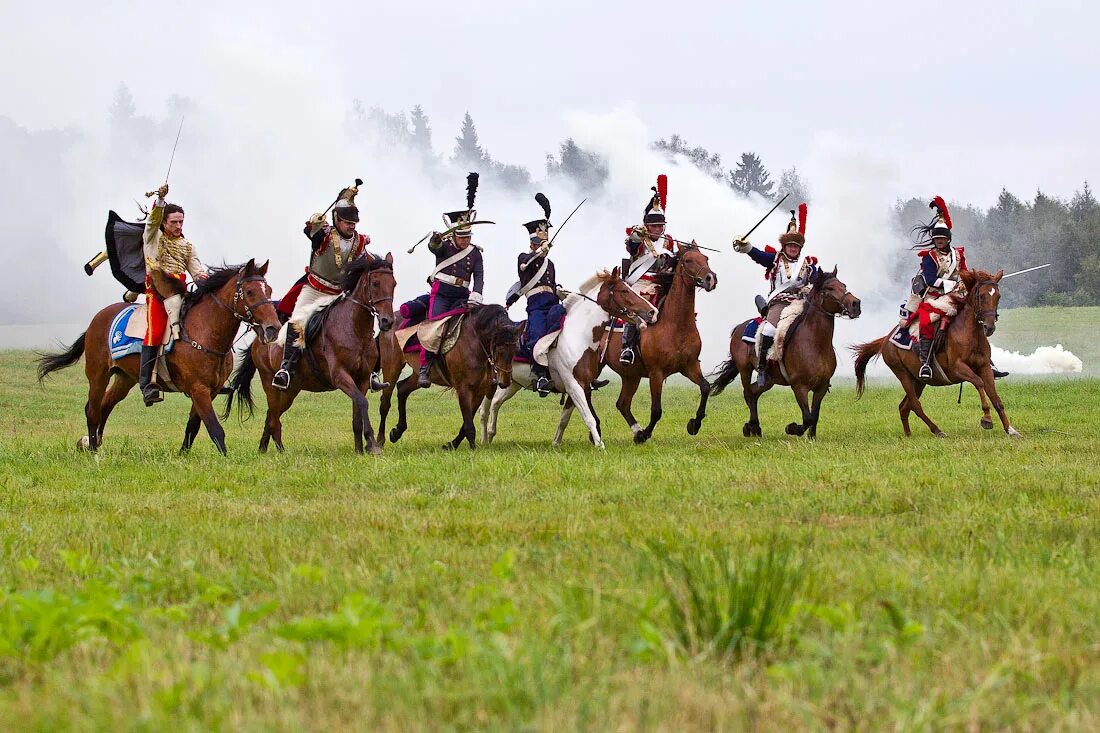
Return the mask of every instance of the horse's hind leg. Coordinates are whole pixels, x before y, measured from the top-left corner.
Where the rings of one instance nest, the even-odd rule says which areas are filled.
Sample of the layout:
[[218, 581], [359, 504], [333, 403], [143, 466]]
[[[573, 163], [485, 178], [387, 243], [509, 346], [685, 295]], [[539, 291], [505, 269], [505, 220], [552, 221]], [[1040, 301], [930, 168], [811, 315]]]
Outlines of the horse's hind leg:
[[185, 428], [185, 435], [180, 450], [181, 455], [189, 452], [197, 436], [201, 423], [201, 418], [196, 409], [192, 406]]
[[572, 415], [576, 408], [571, 398], [569, 398], [564, 403], [559, 420], [559, 424], [554, 438], [552, 442], [552, 447], [560, 447], [562, 443], [564, 434]]
[[97, 434], [97, 445], [102, 445], [105, 425], [110, 415], [117, 404], [125, 398], [136, 382], [132, 377], [122, 372], [116, 372], [107, 389], [102, 401], [101, 411]]
[[803, 385], [791, 386], [801, 412], [802, 418], [802, 423], [791, 422], [786, 427], [786, 433], [789, 435], [800, 436], [805, 433], [811, 420], [811, 411], [808, 398], [809, 392], [809, 387]]
[[747, 373], [743, 371], [741, 377], [744, 399], [749, 411], [749, 420], [743, 425], [743, 436], [748, 437], [762, 437], [762, 429], [759, 421], [758, 402], [761, 394], [771, 388], [771, 382], [761, 390], [751, 378], [751, 372]]
[[703, 420], [706, 415], [706, 408], [711, 388], [710, 384], [703, 375], [700, 365], [698, 360], [681, 372], [700, 388], [700, 400], [697, 409], [696, 416], [687, 423], [687, 433], [695, 436], [700, 431]]
[[651, 396], [651, 410], [650, 421], [644, 430], [635, 434], [634, 440], [635, 444], [639, 444], [643, 443], [650, 438], [656, 425], [663, 415], [662, 404], [663, 383], [665, 375], [659, 372], [650, 372], [648, 376], [649, 377]]
[[191, 394], [193, 408], [200, 416], [212, 441], [222, 455], [227, 455], [227, 449], [225, 441], [225, 432], [219, 421], [213, 408], [209, 388], [204, 386], [194, 388]]
[[85, 408], [87, 432], [85, 437], [78, 441], [78, 445], [91, 452], [95, 452], [98, 448], [103, 427], [103, 408], [104, 398], [110, 378], [109, 372], [105, 369], [94, 369], [89, 362], [86, 366], [86, 373], [89, 382], [88, 397]]
[[[908, 402], [908, 408], [917, 414], [925, 423], [933, 434], [937, 437], [946, 437], [946, 434], [931, 419], [925, 412], [919, 398], [923, 391], [926, 385], [905, 372], [903, 379], [901, 374], [899, 376], [906, 391]], [[907, 420], [904, 427], [908, 428]], [[910, 435], [907, 431], [906, 436]]]
[[616, 407], [624, 418], [632, 431], [636, 435], [640, 433], [642, 429], [631, 410], [631, 406], [633, 398], [640, 384], [640, 377], [632, 376], [623, 376], [620, 394], [616, 402]]
[[417, 389], [417, 380], [418, 376], [415, 372], [399, 382], [397, 386], [398, 398], [398, 421], [394, 428], [390, 430], [389, 437], [390, 441], [396, 443], [407, 429], [407, 401], [410, 394]]
[[476, 430], [474, 415], [478, 402], [472, 389], [468, 387], [457, 387], [456, 390], [463, 421], [457, 436], [451, 441], [441, 446], [446, 450], [453, 450], [458, 448], [464, 439], [468, 441], [471, 450], [475, 450]]

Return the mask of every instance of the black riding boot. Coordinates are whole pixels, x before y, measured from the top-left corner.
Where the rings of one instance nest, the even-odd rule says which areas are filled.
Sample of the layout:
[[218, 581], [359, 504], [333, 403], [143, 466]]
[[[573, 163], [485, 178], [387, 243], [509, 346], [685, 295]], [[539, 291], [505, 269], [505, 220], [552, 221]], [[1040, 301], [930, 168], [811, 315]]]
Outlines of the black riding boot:
[[420, 367], [418, 377], [418, 388], [429, 388], [431, 385], [431, 379], [430, 374], [436, 355], [431, 352], [425, 352], [425, 363]]
[[638, 331], [637, 326], [633, 323], [625, 323], [622, 335], [622, 347], [620, 355], [620, 363], [627, 365], [633, 365], [636, 357], [635, 350], [637, 347], [637, 337]]
[[767, 359], [768, 353], [774, 342], [775, 337], [771, 336], [757, 335], [760, 342], [757, 365], [757, 385], [762, 388], [767, 384]]
[[933, 374], [932, 369], [930, 364], [932, 352], [932, 339], [921, 337], [918, 342], [919, 358], [921, 365], [918, 376], [922, 381], [928, 381], [932, 379]]
[[153, 379], [159, 348], [160, 347], [143, 345], [140, 354], [139, 378], [138, 383], [142, 393], [145, 405], [150, 406], [164, 400], [160, 388]]
[[1009, 372], [998, 370], [995, 365], [991, 364], [991, 368], [994, 379], [998, 379], [1003, 378], [1009, 376]]
[[371, 380], [370, 389], [373, 391], [380, 391], [389, 388], [390, 384], [382, 380], [382, 372], [379, 370], [374, 370], [371, 375]]
[[531, 369], [536, 378], [531, 387], [538, 393], [540, 397], [545, 397], [553, 390], [553, 384], [547, 367], [536, 362], [532, 362]]
[[301, 349], [295, 345], [298, 337], [296, 329], [288, 324], [283, 357], [279, 370], [273, 375], [272, 386], [281, 390], [285, 390], [289, 388], [295, 367], [301, 353]]

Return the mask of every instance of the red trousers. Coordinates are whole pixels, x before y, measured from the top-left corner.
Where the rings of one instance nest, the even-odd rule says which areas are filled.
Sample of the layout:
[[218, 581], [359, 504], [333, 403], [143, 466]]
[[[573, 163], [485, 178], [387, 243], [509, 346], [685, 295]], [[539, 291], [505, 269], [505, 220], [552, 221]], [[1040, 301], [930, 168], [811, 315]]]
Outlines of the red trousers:
[[[145, 283], [146, 287], [145, 295], [146, 299], [147, 328], [143, 344], [147, 346], [160, 346], [163, 341], [165, 329], [167, 325], [167, 314], [162, 299], [153, 287], [151, 280], [147, 275]], [[186, 275], [182, 274], [175, 276], [182, 281], [186, 282]]]
[[934, 339], [935, 331], [934, 325], [931, 319], [933, 313], [938, 314], [943, 318], [944, 312], [934, 307], [926, 302], [922, 302], [919, 306], [917, 312], [919, 323], [919, 331], [921, 339]]

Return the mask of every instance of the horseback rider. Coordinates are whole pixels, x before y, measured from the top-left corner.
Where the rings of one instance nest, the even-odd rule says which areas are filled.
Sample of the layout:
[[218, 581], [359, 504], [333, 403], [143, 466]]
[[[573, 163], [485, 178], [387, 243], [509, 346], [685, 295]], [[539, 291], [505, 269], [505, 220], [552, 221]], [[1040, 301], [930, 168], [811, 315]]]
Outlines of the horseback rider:
[[188, 272], [197, 282], [205, 279], [208, 271], [199, 259], [192, 243], [183, 236], [184, 211], [181, 206], [164, 201], [169, 189], [167, 183], [156, 190], [156, 198], [146, 220], [143, 237], [143, 248], [146, 273], [145, 284], [147, 327], [140, 356], [139, 384], [146, 407], [162, 401], [161, 389], [153, 378], [158, 352], [163, 342], [166, 325], [170, 326], [172, 340], [178, 339], [181, 334], [180, 319]]
[[[653, 193], [645, 208], [643, 222], [626, 230], [627, 236], [625, 244], [629, 257], [623, 264], [623, 279], [640, 294], [656, 306], [662, 294], [657, 276], [666, 269], [670, 259], [667, 253], [672, 253], [674, 249], [672, 238], [666, 234], [667, 176], [661, 173], [657, 179], [657, 186], [651, 188]], [[635, 362], [639, 331], [634, 322], [624, 324], [620, 363], [631, 365]], [[659, 252], [658, 247], [662, 241], [665, 252]]]
[[[443, 220], [447, 230], [445, 234], [433, 232], [428, 243], [428, 249], [435, 255], [436, 265], [428, 279], [431, 286], [430, 293], [419, 298], [428, 300], [426, 318], [430, 320], [459, 309], [468, 304], [479, 305], [483, 304], [484, 268], [481, 248], [472, 243], [472, 228], [470, 224], [477, 214], [473, 207], [478, 185], [478, 174], [472, 171], [467, 178], [467, 209], [443, 214]], [[421, 347], [418, 383], [419, 388], [427, 388], [431, 386], [430, 373], [431, 367], [437, 355]]]
[[[283, 358], [280, 367], [272, 377], [272, 387], [283, 390], [288, 389], [304, 343], [305, 327], [311, 315], [323, 304], [329, 302], [342, 291], [340, 285], [346, 266], [367, 253], [370, 237], [357, 231], [360, 214], [355, 202], [358, 191], [357, 185], [342, 189], [333, 208], [331, 225], [325, 222], [323, 213], [316, 213], [306, 222], [303, 230], [311, 245], [310, 261], [305, 274], [280, 302], [280, 310], [285, 313], [292, 307], [286, 329]], [[372, 376], [372, 388], [376, 388], [377, 378]]]
[[[550, 310], [560, 302], [554, 264], [548, 257], [548, 229], [553, 225], [548, 221], [551, 211], [550, 204], [545, 194], [539, 193], [534, 197], [543, 209], [544, 217], [523, 224], [529, 235], [530, 251], [519, 254], [517, 267], [519, 280], [506, 300], [506, 305], [510, 308], [523, 294], [527, 299], [527, 340], [532, 347], [555, 326], [549, 322]], [[539, 363], [533, 357], [530, 364], [536, 379], [532, 386], [540, 397], [546, 397], [553, 388], [548, 367]]]
[[767, 355], [776, 338], [777, 328], [783, 310], [791, 303], [804, 297], [802, 289], [811, 282], [818, 270], [817, 257], [802, 255], [805, 239], [807, 203], [800, 203], [797, 213], [793, 210], [785, 233], [779, 237], [779, 251], [769, 245], [762, 251], [740, 238], [734, 239], [733, 246], [736, 251], [747, 255], [755, 262], [765, 268], [765, 276], [770, 286], [768, 298], [757, 296], [757, 305], [764, 319], [759, 329], [758, 338], [757, 382], [760, 387], [765, 387], [767, 379]]

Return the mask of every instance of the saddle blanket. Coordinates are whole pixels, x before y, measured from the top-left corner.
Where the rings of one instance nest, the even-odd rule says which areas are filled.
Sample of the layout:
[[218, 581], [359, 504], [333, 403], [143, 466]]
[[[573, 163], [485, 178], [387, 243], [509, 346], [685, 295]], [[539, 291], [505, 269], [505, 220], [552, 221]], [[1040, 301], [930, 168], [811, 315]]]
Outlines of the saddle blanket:
[[445, 354], [451, 350], [461, 334], [462, 325], [465, 315], [465, 311], [433, 320], [423, 321], [397, 330], [395, 334], [399, 347], [405, 352], [410, 344], [411, 339], [415, 337], [423, 348], [431, 352], [439, 354]]
[[[147, 327], [146, 308], [145, 304], [134, 304], [126, 307], [115, 316], [108, 330], [108, 346], [112, 360], [118, 360], [132, 354], [140, 353]], [[165, 332], [163, 348], [164, 353], [171, 351], [170, 328], [165, 328]]]

